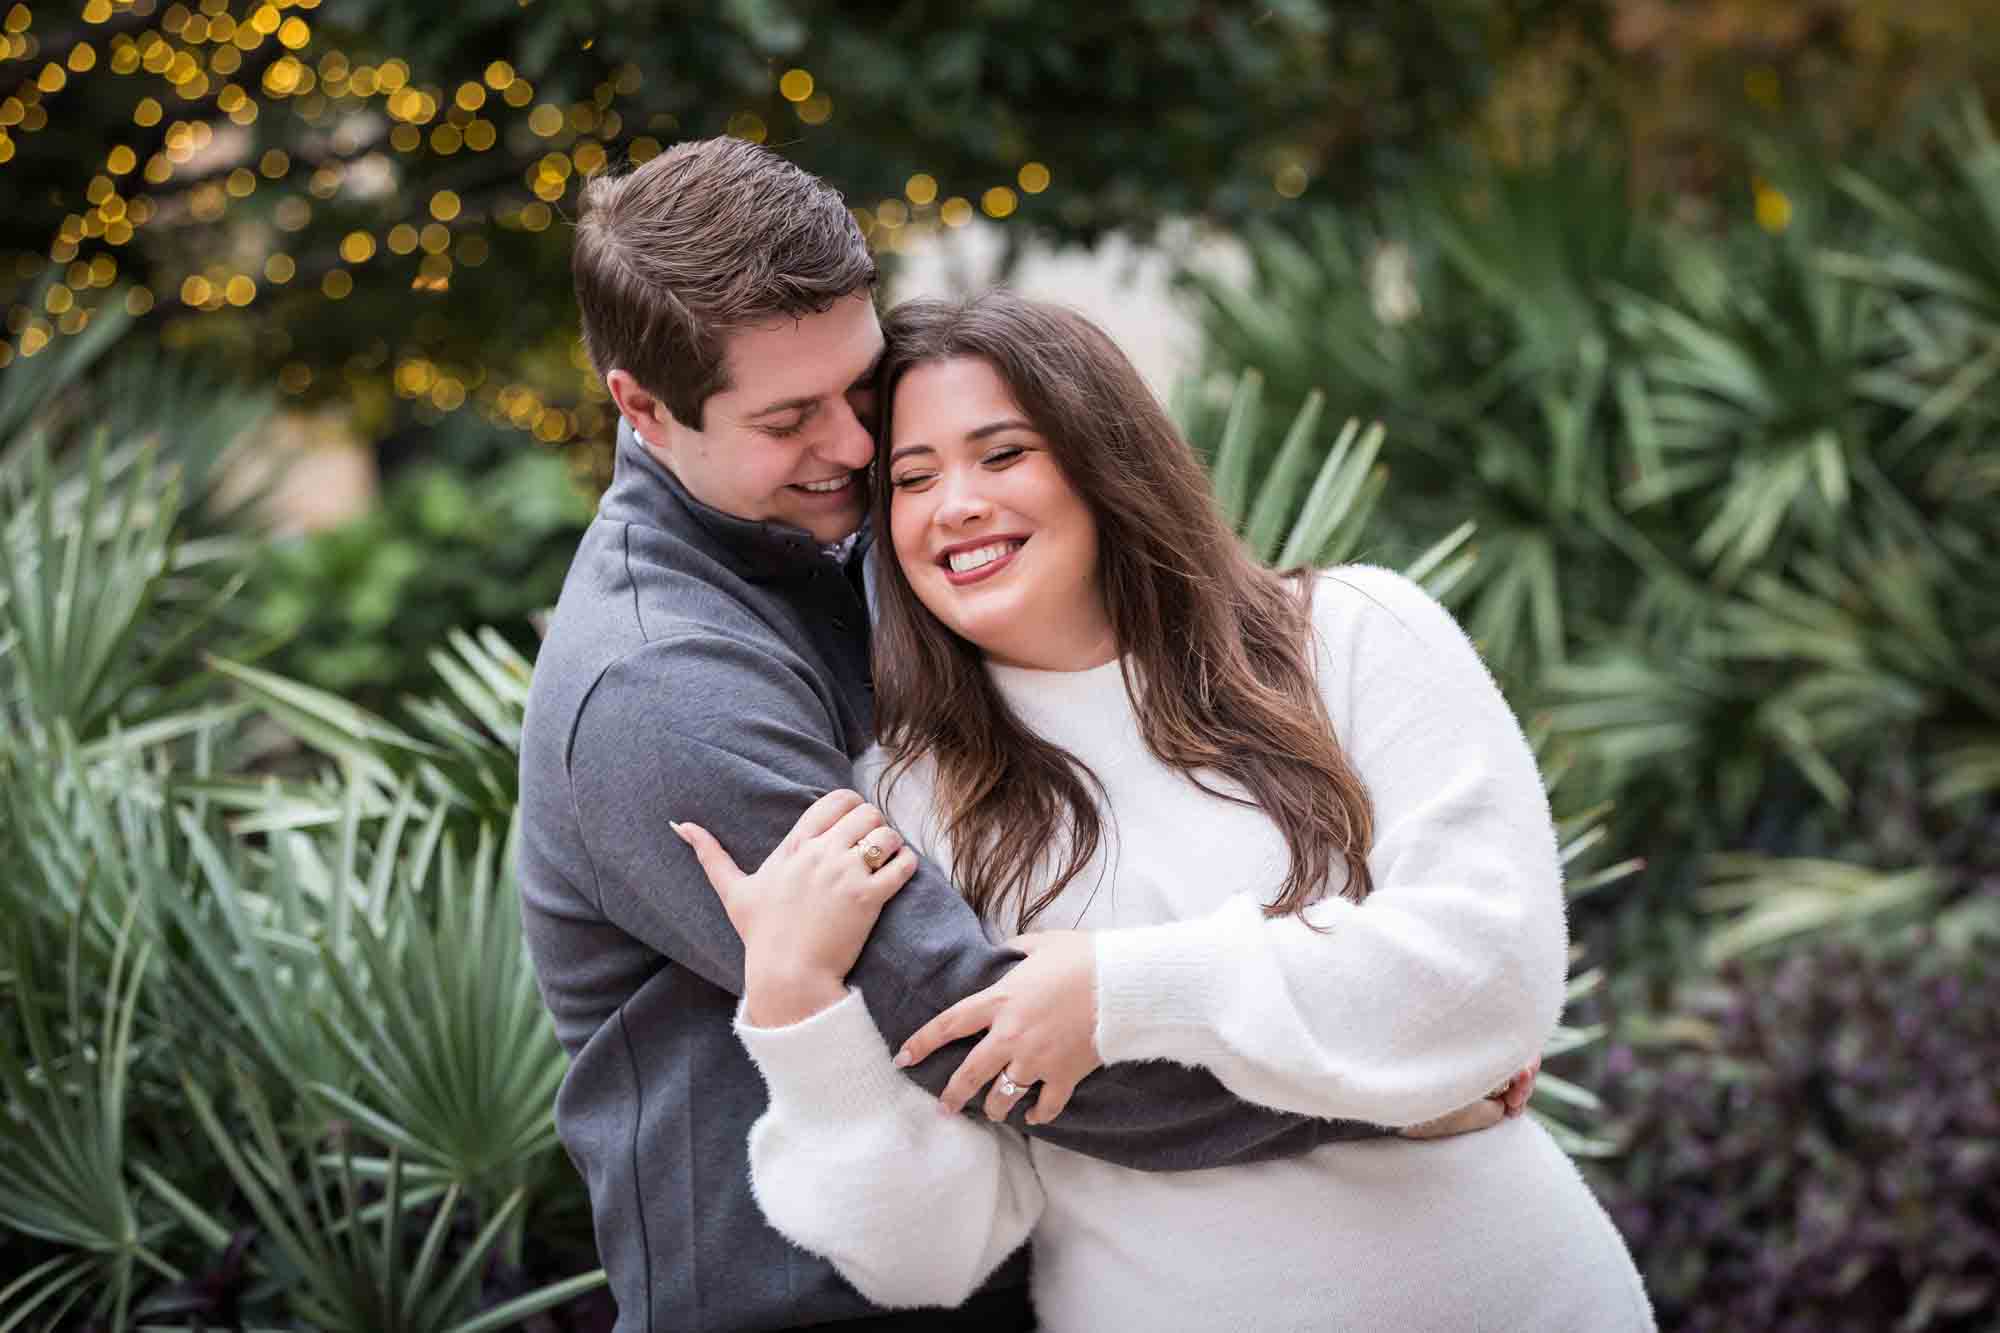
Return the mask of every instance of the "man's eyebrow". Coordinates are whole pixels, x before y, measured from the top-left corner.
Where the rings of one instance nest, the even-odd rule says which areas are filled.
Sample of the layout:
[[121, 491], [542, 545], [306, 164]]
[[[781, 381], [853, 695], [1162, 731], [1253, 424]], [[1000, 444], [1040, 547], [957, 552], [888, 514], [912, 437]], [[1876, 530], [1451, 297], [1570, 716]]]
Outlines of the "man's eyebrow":
[[782, 412], [808, 409], [817, 405], [819, 398], [813, 394], [777, 401], [748, 414], [748, 419], [757, 419]]
[[[783, 412], [807, 410], [816, 406], [821, 398], [815, 395], [805, 395], [774, 402], [748, 414], [746, 419], [754, 420]], [[886, 346], [877, 352], [867, 369], [853, 381], [849, 389], [861, 387], [874, 378], [886, 353]]]
[[[1008, 418], [986, 424], [967, 433], [965, 439], [970, 442], [978, 442], [997, 434], [1012, 430], [1034, 431], [1031, 424], [1018, 418]], [[893, 463], [906, 456], [924, 452], [936, 453], [935, 446], [920, 443], [906, 446], [892, 452], [888, 461]]]

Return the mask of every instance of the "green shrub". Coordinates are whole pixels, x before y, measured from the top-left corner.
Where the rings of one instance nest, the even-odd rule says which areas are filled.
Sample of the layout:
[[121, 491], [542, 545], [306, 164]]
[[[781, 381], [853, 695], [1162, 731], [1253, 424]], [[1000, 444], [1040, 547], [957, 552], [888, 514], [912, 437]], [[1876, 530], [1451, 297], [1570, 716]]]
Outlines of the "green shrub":
[[[191, 539], [182, 465], [156, 466], [165, 436], [107, 442], [64, 429], [62, 414], [103, 386], [82, 358], [54, 356], [13, 369], [0, 398], [24, 404], [0, 439], [0, 913], [9, 947], [0, 974], [0, 1319], [7, 1329], [308, 1323], [333, 1333], [501, 1328], [600, 1288], [580, 1182], [554, 1139], [553, 1096], [564, 1066], [519, 939], [510, 844], [516, 740], [529, 667], [496, 636], [443, 639], [432, 653], [448, 697], [411, 706], [414, 734], [274, 674], [200, 653], [225, 647], [252, 554], [241, 539]], [[285, 726], [320, 757], [300, 780], [252, 776]], [[144, 420], [145, 404], [105, 404], [106, 419]]]
[[[1552, 755], [1573, 766], [1578, 793], [1607, 804], [1614, 844], [1649, 864], [1639, 891], [1618, 895], [1621, 974], [1649, 966], [1667, 977], [1736, 948], [1766, 947], [1796, 933], [1951, 903], [1971, 892], [1991, 859], [1976, 833], [2000, 797], [2000, 453], [1992, 427], [2000, 399], [2000, 142], [1972, 109], [1941, 129], [1948, 172], [1896, 161], [1860, 171], [1795, 161], [1772, 167], [1791, 219], [1779, 236], [1740, 213], [1693, 231], [1588, 156], [1521, 168], [1438, 166], [1403, 195], [1249, 237], [1249, 284], [1191, 277], [1215, 369], [1260, 368], [1279, 422], [1324, 392], [1330, 415], [1376, 417], [1388, 428], [1373, 540], [1377, 559], [1406, 560], [1469, 519], [1477, 557], [1450, 596], [1522, 714], [1547, 720]], [[1266, 459], [1284, 447], [1274, 427], [1260, 432]], [[1855, 873], [1819, 874], [1830, 859]]]
[[[1990, 1071], [2000, 1059], [2000, 1010], [1992, 1001], [2000, 979], [1984, 951], [1944, 948], [1928, 935], [1887, 952], [1822, 942], [1775, 963], [1726, 965], [1716, 985], [1693, 996], [1655, 1048], [1610, 1045], [1599, 1078], [1617, 1112], [1622, 1152], [1597, 1171], [1607, 1204], [1643, 1269], [1662, 1327], [1722, 1333], [1753, 1329], [1826, 1333], [1990, 1329], [2000, 1291], [2000, 1110]], [[2000, 899], [1989, 890], [1979, 904], [1990, 926], [2000, 920]]]
[[468, 476], [447, 467], [419, 465], [396, 474], [378, 507], [349, 523], [274, 547], [260, 576], [251, 623], [281, 645], [264, 660], [269, 668], [378, 710], [430, 688], [429, 651], [454, 629], [495, 625], [519, 651], [532, 651], [535, 637], [528, 618], [553, 605], [575, 546], [593, 508], [557, 454], [523, 451], [481, 475]]

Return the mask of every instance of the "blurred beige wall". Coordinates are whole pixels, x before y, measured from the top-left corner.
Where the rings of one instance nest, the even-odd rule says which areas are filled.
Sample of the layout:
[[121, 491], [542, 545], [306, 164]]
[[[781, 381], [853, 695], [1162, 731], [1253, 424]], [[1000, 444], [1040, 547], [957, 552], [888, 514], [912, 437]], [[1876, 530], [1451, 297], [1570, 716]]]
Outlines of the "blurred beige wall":
[[364, 513], [375, 503], [380, 489], [374, 453], [357, 434], [344, 407], [329, 405], [314, 410], [279, 411], [251, 437], [239, 443], [225, 459], [218, 497], [226, 506], [240, 503], [265, 490], [260, 509], [274, 536], [291, 536], [327, 528]]
[[[1228, 239], [1201, 234], [1190, 224], [1165, 227], [1157, 244], [1142, 246], [1116, 236], [1089, 250], [1078, 247], [1057, 249], [1031, 243], [1008, 284], [1026, 296], [1059, 302], [1081, 311], [1106, 329], [1131, 358], [1158, 396], [1165, 400], [1179, 379], [1197, 368], [1200, 344], [1197, 326], [1171, 288], [1171, 275], [1181, 261], [1227, 275], [1248, 269], [1240, 248]], [[1003, 256], [1003, 227], [983, 221], [915, 238], [898, 251], [899, 262], [889, 285], [892, 299], [960, 296], [991, 285]]]

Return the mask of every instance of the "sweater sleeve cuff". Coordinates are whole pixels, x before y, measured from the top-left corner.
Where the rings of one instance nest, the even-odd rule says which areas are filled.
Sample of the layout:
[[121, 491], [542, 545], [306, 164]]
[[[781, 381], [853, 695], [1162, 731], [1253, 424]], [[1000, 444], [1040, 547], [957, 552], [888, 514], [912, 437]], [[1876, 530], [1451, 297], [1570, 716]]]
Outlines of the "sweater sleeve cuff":
[[1174, 1059], [1191, 1064], [1199, 1061], [1225, 981], [1228, 931], [1218, 929], [1217, 915], [1154, 926], [1106, 930], [1096, 933], [1097, 1046], [1105, 1063], [1153, 1059]]
[[931, 1100], [894, 1065], [891, 1053], [875, 1025], [860, 990], [850, 987], [843, 999], [803, 1021], [776, 1029], [750, 1026], [739, 1006], [734, 1029], [767, 1083], [773, 1103], [811, 1109], [816, 1116], [844, 1117], [848, 1114], [879, 1114], [890, 1098], [917, 1096]]
[[[1242, 968], [1260, 958], [1259, 933], [1271, 927], [1251, 895], [1237, 895], [1205, 917], [1153, 926], [1107, 930], [1096, 933], [1097, 1046], [1104, 1063], [1156, 1059], [1207, 1066], [1224, 1045], [1220, 1032], [1227, 1015], [1239, 1003]], [[1330, 898], [1308, 910], [1321, 928], [1332, 923], [1325, 919], [1353, 906], [1344, 900]]]

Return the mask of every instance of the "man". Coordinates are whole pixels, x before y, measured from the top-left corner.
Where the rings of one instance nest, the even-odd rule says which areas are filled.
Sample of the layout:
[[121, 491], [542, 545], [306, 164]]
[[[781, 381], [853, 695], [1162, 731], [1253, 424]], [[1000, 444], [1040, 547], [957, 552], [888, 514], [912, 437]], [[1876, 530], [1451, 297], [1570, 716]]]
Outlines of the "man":
[[[719, 901], [668, 821], [702, 824], [745, 866], [760, 863], [819, 796], [850, 784], [850, 763], [873, 739], [862, 558], [873, 370], [883, 345], [872, 302], [876, 268], [839, 195], [778, 157], [736, 140], [683, 143], [626, 176], [594, 179], [585, 189], [572, 262], [586, 345], [622, 415], [614, 480], [580, 546], [538, 662], [522, 745], [523, 916], [544, 996], [572, 1062], [557, 1103], [559, 1131], [589, 1187], [601, 1256], [620, 1310], [620, 1333], [792, 1329], [832, 1323], [843, 1329], [1031, 1328], [1020, 1256], [960, 1311], [891, 1315], [872, 1308], [823, 1261], [792, 1246], [765, 1223], [749, 1190], [746, 1134], [766, 1104], [762, 1082], [731, 1029], [743, 982], [743, 951]], [[1286, 1115], [1236, 1102], [1206, 1073], [1161, 1064], [1103, 1070], [1082, 1082], [1058, 1123], [1034, 1131], [1068, 1148], [1143, 1169], [1189, 1169], [1298, 1153], [1326, 1142], [1385, 1131]], [[1019, 956], [991, 944], [952, 884], [926, 864], [887, 905], [851, 977], [892, 1047], [955, 1001], [994, 982]], [[909, 1072], [939, 1092], [967, 1048], [961, 1043]]]

